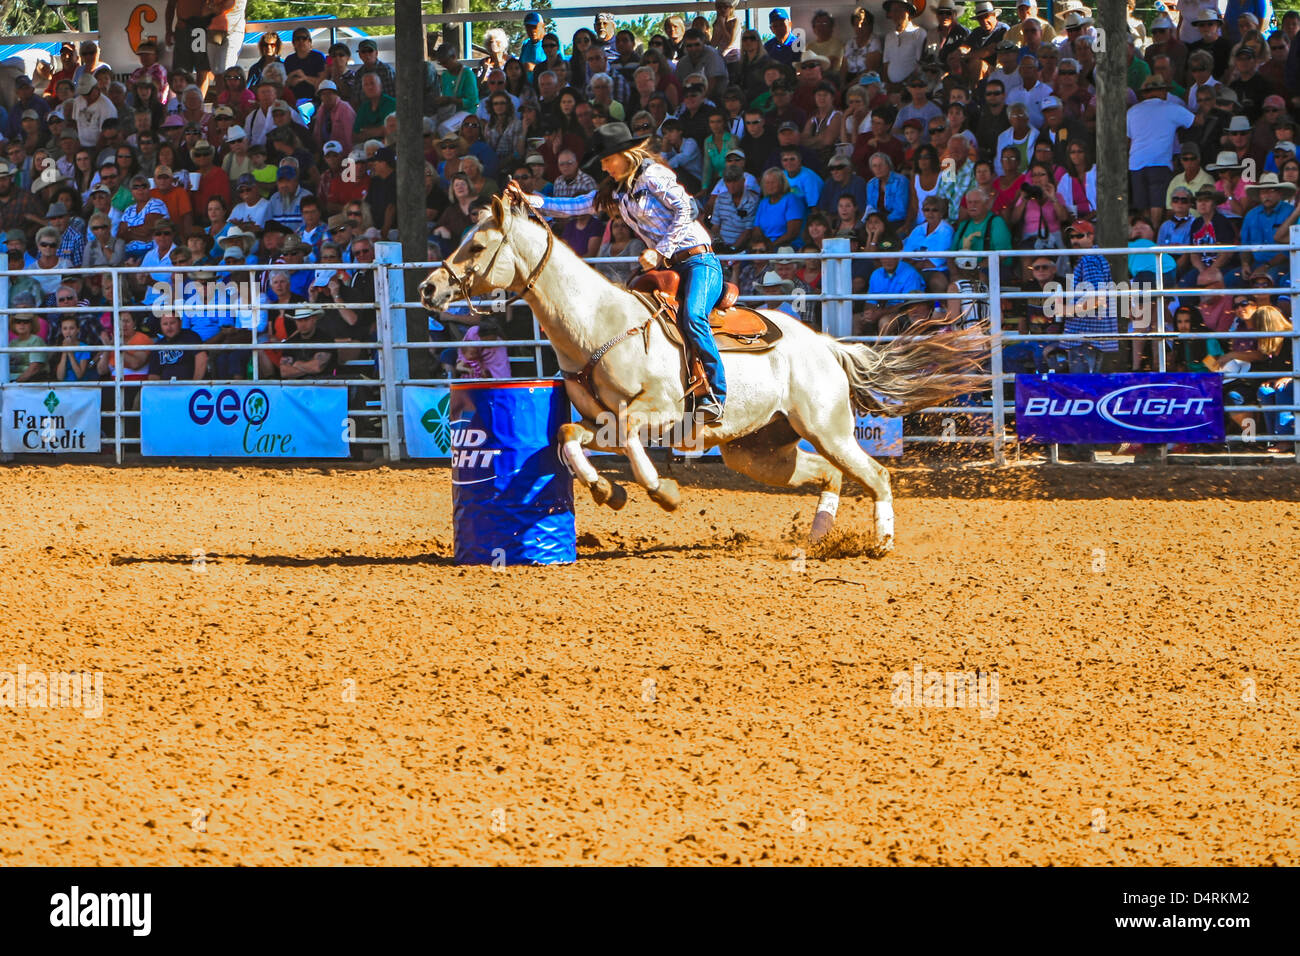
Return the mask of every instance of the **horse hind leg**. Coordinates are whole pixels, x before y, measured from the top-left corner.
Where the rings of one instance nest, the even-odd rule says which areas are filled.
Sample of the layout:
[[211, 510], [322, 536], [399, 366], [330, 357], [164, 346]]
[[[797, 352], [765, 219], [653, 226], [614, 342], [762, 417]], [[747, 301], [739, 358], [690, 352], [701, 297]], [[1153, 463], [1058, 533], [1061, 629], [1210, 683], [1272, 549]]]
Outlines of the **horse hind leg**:
[[777, 446], [761, 441], [740, 439], [721, 446], [721, 454], [728, 467], [763, 483], [776, 486], [797, 488], [811, 485], [822, 489], [809, 537], [810, 544], [816, 544], [829, 533], [834, 524], [842, 482], [842, 473], [822, 456], [799, 448], [797, 435], [791, 440]]
[[585, 420], [579, 423], [567, 423], [559, 428], [559, 456], [573, 474], [588, 487], [595, 503], [607, 505], [614, 510], [621, 510], [627, 502], [627, 491], [620, 485], [599, 474], [582, 450], [585, 445], [592, 445], [599, 450], [616, 450], [602, 448], [597, 441], [597, 428], [594, 422]]
[[863, 451], [850, 429], [843, 433], [836, 429], [830, 436], [822, 436], [818, 439], [808, 438], [830, 463], [863, 485], [874, 498], [875, 533], [871, 556], [882, 557], [894, 549], [894, 514], [889, 473], [886, 469]]

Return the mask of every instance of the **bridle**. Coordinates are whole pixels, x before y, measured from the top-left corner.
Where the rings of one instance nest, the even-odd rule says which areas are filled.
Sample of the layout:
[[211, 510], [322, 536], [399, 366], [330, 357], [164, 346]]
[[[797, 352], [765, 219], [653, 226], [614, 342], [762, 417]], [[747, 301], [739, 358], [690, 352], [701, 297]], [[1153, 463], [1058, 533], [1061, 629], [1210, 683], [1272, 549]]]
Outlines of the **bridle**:
[[[471, 291], [474, 279], [479, 276], [486, 279], [491, 275], [498, 257], [508, 240], [503, 227], [502, 237], [486, 267], [480, 275], [472, 263], [459, 276], [452, 266], [450, 260], [444, 260], [442, 266], [460, 289], [469, 309], [469, 316], [474, 317], [489, 314], [474, 304]], [[531, 292], [542, 271], [548, 263], [554, 247], [554, 238], [552, 230], [542, 217], [529, 204], [525, 203], [528, 215], [542, 226], [546, 234], [547, 244], [544, 254], [530, 273], [519, 295], [526, 296]]]

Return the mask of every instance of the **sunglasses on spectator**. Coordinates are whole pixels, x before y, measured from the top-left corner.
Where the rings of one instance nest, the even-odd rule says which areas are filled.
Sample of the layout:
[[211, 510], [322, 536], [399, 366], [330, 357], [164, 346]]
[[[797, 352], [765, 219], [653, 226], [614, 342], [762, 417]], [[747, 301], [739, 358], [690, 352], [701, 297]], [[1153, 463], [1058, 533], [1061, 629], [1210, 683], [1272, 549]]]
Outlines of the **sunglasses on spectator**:
[[91, 226], [91, 230], [104, 230], [109, 228], [109, 224], [99, 224]]
[[57, 248], [58, 243], [52, 242], [41, 242], [37, 244], [41, 248]]
[[1058, 69], [1058, 75], [1077, 75], [1078, 71], [1073, 69]]
[[1233, 303], [1233, 309], [1238, 309], [1250, 306], [1254, 304], [1249, 300], [1238, 300]]
[[69, 295], [67, 296], [58, 296], [56, 300], [58, 303], [75, 302], [76, 301], [75, 297]]
[[1182, 203], [1186, 204], [1191, 202], [1190, 197], [1182, 196], [1176, 196], [1172, 198], [1171, 202], [1176, 204], [1178, 203]]

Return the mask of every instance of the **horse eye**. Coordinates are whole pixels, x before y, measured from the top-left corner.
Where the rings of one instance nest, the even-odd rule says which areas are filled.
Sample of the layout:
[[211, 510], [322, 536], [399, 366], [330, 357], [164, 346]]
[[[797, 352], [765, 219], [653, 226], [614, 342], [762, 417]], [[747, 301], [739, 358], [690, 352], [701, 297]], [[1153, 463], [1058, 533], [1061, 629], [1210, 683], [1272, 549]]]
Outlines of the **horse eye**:
[[481, 242], [475, 241], [468, 247], [468, 251], [475, 254], [480, 253], [486, 250], [486, 245]]

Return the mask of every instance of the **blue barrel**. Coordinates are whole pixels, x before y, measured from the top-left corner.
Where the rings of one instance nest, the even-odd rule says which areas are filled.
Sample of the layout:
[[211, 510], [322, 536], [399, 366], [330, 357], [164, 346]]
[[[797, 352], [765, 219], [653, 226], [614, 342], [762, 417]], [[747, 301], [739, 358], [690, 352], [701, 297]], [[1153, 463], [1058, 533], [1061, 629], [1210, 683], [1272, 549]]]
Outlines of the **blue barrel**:
[[520, 382], [453, 382], [450, 401], [453, 502], [454, 548], [456, 564], [557, 564], [577, 561], [572, 477], [556, 455], [557, 430], [570, 420], [570, 406], [562, 383], [551, 379]]

